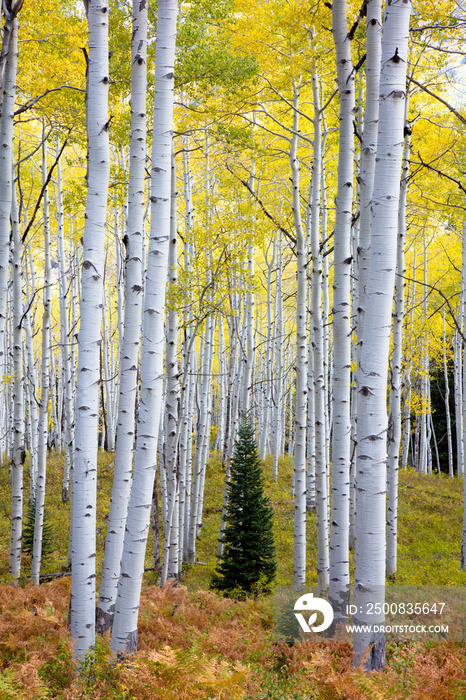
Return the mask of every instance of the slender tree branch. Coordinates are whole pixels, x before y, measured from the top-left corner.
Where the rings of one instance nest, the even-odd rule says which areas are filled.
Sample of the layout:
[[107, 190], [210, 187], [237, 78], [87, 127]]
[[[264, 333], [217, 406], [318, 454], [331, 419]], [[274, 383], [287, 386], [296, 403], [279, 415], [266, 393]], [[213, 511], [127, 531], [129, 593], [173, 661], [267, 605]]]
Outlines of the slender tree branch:
[[[23, 234], [22, 239], [23, 245], [31, 228], [36, 216], [46, 189], [51, 179], [54, 170], [57, 165], [60, 158], [67, 144], [68, 139], [66, 138], [53, 164], [50, 169], [46, 179], [42, 187], [32, 216]], [[72, 129], [70, 128], [68, 131], [68, 135], [70, 134]]]
[[420, 159], [420, 163], [413, 161], [409, 161], [416, 165], [420, 165], [424, 166], [429, 169], [441, 176], [457, 184], [460, 189], [466, 194], [466, 188], [460, 181], [435, 167], [428, 163], [424, 162], [419, 151], [418, 156]]
[[249, 192], [253, 198], [259, 205], [263, 212], [286, 237], [296, 246], [296, 239], [292, 236], [288, 230], [284, 228], [266, 208], [262, 201], [255, 193], [251, 188], [248, 182], [244, 180], [233, 171], [230, 166], [226, 164], [226, 169], [237, 179], [238, 179]]
[[62, 86], [46, 90], [45, 92], [24, 105], [20, 107], [14, 112], [14, 117], [30, 109], [41, 99], [50, 93], [66, 88], [86, 93], [86, 91], [84, 88], [80, 88], [75, 86], [67, 85], [62, 85]]
[[413, 83], [429, 95], [440, 102], [466, 126], [466, 118], [461, 115], [456, 109], [445, 100], [439, 96], [434, 93], [426, 87], [420, 83], [416, 81], [413, 77], [409, 77], [409, 81]]
[[449, 310], [451, 316], [458, 331], [458, 332], [464, 343], [466, 343], [466, 338], [457, 320], [454, 312], [446, 295], [439, 289], [433, 285], [428, 284], [428, 283], [411, 278], [400, 273], [396, 273], [398, 277], [400, 277], [408, 282], [413, 282], [421, 285], [428, 288], [433, 291], [437, 292], [443, 299]]

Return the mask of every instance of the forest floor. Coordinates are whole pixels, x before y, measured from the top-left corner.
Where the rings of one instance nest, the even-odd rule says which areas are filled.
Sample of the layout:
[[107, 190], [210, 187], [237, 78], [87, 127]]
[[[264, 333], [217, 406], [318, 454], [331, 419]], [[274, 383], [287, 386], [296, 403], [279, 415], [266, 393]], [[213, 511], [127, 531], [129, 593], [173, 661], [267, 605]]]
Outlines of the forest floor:
[[[110, 700], [164, 698], [181, 700], [188, 699], [353, 700], [370, 698], [404, 700], [466, 700], [466, 645], [453, 643], [387, 642], [387, 669], [367, 674], [353, 670], [351, 644], [324, 640], [300, 642], [292, 646], [274, 641], [274, 596], [236, 601], [224, 598], [209, 590], [209, 582], [217, 560], [215, 556], [223, 491], [223, 476], [218, 455], [212, 455], [208, 468], [202, 532], [198, 541], [197, 557], [201, 563], [185, 572], [179, 587], [158, 588], [153, 571], [146, 574], [139, 620], [139, 649], [134, 658], [124, 664], [109, 664], [109, 638], [98, 639], [94, 653], [86, 662], [85, 673], [77, 678], [72, 661], [72, 648], [67, 626], [70, 577], [56, 578], [35, 588], [28, 580], [30, 556], [23, 554], [23, 578], [16, 588], [8, 582], [9, 499], [8, 468], [0, 470], [0, 668], [0, 700], [55, 698]], [[400, 473], [399, 554], [396, 584], [429, 585], [466, 584], [466, 572], [459, 570], [462, 517], [462, 481], [436, 476], [421, 476], [410, 470]], [[293, 504], [290, 496], [291, 458], [281, 460], [278, 483], [272, 482], [270, 457], [266, 460], [264, 472], [267, 495], [275, 511], [275, 538], [278, 566], [277, 585], [292, 583]], [[53, 551], [43, 567], [43, 573], [59, 573], [67, 562], [69, 506], [61, 503], [62, 457], [51, 456], [48, 463], [47, 511], [53, 534]], [[113, 456], [102, 452], [99, 457], [98, 553], [97, 566], [101, 566], [112, 475]], [[308, 515], [308, 584], [316, 583], [315, 514]], [[152, 566], [152, 546], [148, 548], [146, 567]]]

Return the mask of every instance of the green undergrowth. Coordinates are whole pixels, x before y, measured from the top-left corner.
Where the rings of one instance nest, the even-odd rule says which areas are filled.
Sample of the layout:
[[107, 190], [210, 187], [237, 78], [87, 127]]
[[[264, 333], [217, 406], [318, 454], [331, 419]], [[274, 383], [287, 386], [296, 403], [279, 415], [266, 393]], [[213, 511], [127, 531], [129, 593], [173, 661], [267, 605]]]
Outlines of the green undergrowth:
[[[420, 475], [410, 469], [399, 473], [398, 562], [398, 571], [393, 580], [398, 584], [466, 584], [466, 572], [459, 569], [462, 521], [462, 479], [451, 479], [444, 475]], [[203, 526], [197, 542], [197, 564], [186, 567], [182, 581], [191, 589], [207, 589], [217, 562], [216, 553], [220, 525], [224, 486], [224, 474], [219, 453], [212, 453], [207, 468], [205, 487]], [[291, 583], [293, 570], [293, 519], [294, 507], [291, 495], [292, 457], [287, 455], [280, 459], [278, 481], [272, 479], [272, 458], [269, 454], [264, 463], [265, 492], [274, 511], [274, 536], [278, 568], [275, 584], [286, 585]], [[53, 548], [51, 554], [42, 565], [42, 574], [60, 573], [67, 564], [70, 505], [62, 503], [63, 455], [49, 454], [47, 469], [46, 511], [51, 528]], [[98, 455], [97, 553], [97, 572], [101, 567], [112, 483], [114, 454], [100, 451]], [[8, 581], [8, 557], [11, 499], [8, 466], [3, 466], [0, 471], [0, 580]], [[307, 583], [314, 586], [317, 582], [316, 515], [310, 511], [307, 517]], [[24, 487], [24, 517], [28, 512], [29, 477], [26, 459]], [[26, 581], [30, 572], [30, 555], [23, 554], [23, 581]], [[146, 559], [146, 568], [153, 565], [152, 534], [150, 536]], [[155, 583], [155, 575], [149, 571], [145, 576], [146, 583]], [[354, 559], [350, 553], [351, 568]]]

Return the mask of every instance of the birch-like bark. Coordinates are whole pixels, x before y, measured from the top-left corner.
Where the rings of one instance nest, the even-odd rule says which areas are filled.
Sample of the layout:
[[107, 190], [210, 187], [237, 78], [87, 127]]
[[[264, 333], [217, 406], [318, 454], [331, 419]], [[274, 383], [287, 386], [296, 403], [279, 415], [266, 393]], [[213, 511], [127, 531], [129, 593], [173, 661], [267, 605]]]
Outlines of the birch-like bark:
[[[51, 422], [49, 443], [49, 447], [53, 447], [57, 452], [61, 452], [61, 427], [59, 423], [58, 414], [57, 387], [56, 358], [52, 351], [50, 357], [50, 377], [51, 399]], [[49, 342], [51, 347], [53, 347], [53, 330], [51, 325], [50, 328], [50, 337]]]
[[139, 406], [136, 451], [132, 484], [111, 643], [112, 652], [122, 654], [134, 651], [137, 645], [137, 623], [140, 594], [144, 569], [144, 559], [150, 522], [150, 515], [155, 469], [155, 459], [163, 394], [164, 309], [170, 231], [171, 197], [171, 166], [174, 86], [174, 59], [176, 32], [177, 2], [173, 0], [160, 0], [158, 6], [155, 76], [154, 127], [151, 172], [151, 224], [146, 277], [142, 334], [141, 371], [141, 396]]
[[272, 471], [274, 480], [278, 480], [278, 461], [282, 448], [282, 440], [284, 432], [282, 414], [283, 395], [284, 395], [282, 384], [284, 336], [283, 323], [282, 271], [283, 259], [282, 233], [280, 230], [278, 239], [277, 268], [275, 290], [275, 373], [274, 400], [274, 438]]
[[180, 417], [180, 394], [178, 360], [177, 354], [178, 332], [178, 314], [175, 307], [175, 293], [178, 276], [176, 210], [177, 197], [176, 188], [175, 158], [173, 153], [172, 161], [171, 194], [171, 228], [168, 267], [168, 292], [170, 300], [170, 304], [167, 315], [167, 332], [165, 358], [166, 385], [165, 422], [166, 465], [168, 485], [169, 516], [165, 534], [164, 553], [160, 585], [164, 585], [168, 577], [179, 578], [179, 489], [178, 452], [178, 436], [177, 427]]
[[384, 615], [367, 616], [367, 601], [381, 604], [383, 611], [385, 576], [385, 532], [387, 436], [387, 420], [386, 397], [391, 322], [396, 260], [397, 223], [402, 155], [406, 89], [406, 70], [411, 3], [404, 0], [393, 0], [385, 9], [382, 48], [378, 145], [372, 204], [372, 233], [370, 266], [364, 304], [365, 308], [364, 334], [357, 374], [358, 396], [357, 506], [356, 513], [355, 580], [354, 599], [358, 612], [353, 618], [354, 624], [367, 626], [365, 631], [358, 631], [353, 638], [354, 662], [359, 666], [365, 658], [365, 667], [369, 670], [383, 667], [385, 662], [385, 642], [383, 633], [373, 631], [373, 625], [384, 624]]
[[[254, 281], [254, 245], [252, 242], [248, 248], [248, 262], [247, 291], [244, 302], [244, 316], [243, 321], [246, 328], [246, 335], [242, 358], [243, 363], [241, 412], [248, 413], [251, 403], [251, 395], [252, 391], [251, 387], [254, 362], [254, 293], [253, 289]], [[250, 182], [250, 187], [253, 188], [253, 178], [251, 175]]]
[[22, 269], [21, 264], [22, 244], [20, 234], [15, 192], [13, 188], [11, 214], [13, 253], [13, 370], [14, 374], [13, 393], [13, 456], [10, 472], [12, 494], [11, 499], [11, 526], [9, 571], [14, 580], [18, 580], [21, 572], [21, 567], [23, 508], [23, 467], [26, 455], [25, 448], [24, 399], [23, 382], [22, 317], [23, 313], [22, 292]]
[[312, 334], [314, 407], [315, 411], [315, 498], [317, 518], [318, 582], [319, 591], [324, 594], [328, 587], [329, 573], [329, 527], [328, 508], [329, 504], [327, 480], [326, 435], [326, 423], [325, 406], [326, 400], [324, 354], [324, 334], [322, 308], [323, 263], [319, 237], [320, 206], [322, 179], [321, 114], [319, 88], [316, 73], [312, 78], [314, 113], [314, 127], [311, 217], [310, 237], [312, 266], [311, 289], [311, 312]]
[[201, 443], [201, 465], [199, 491], [199, 497], [197, 503], [196, 530], [196, 537], [200, 534], [202, 523], [203, 504], [204, 500], [206, 470], [210, 448], [210, 440], [212, 413], [212, 372], [214, 353], [215, 323], [215, 316], [210, 316], [207, 320], [205, 352], [205, 357], [203, 373], [203, 386], [206, 381], [206, 388], [202, 391], [205, 395], [205, 403], [206, 413], [205, 430], [203, 433]]
[[347, 27], [346, 0], [334, 0], [332, 7], [332, 29], [336, 52], [337, 80], [340, 104], [339, 117], [339, 146], [337, 195], [335, 201], [333, 314], [333, 329], [334, 351], [333, 355], [332, 444], [332, 489], [331, 512], [330, 567], [329, 600], [334, 610], [334, 625], [347, 620], [347, 606], [349, 599], [349, 498], [351, 435], [350, 400], [351, 382], [351, 264], [352, 260], [351, 239], [354, 143], [353, 121], [355, 114], [354, 72], [351, 59], [351, 45]]
[[[32, 325], [30, 313], [26, 313], [23, 319], [23, 324], [25, 332], [25, 350], [23, 362], [28, 371], [25, 380], [25, 387], [27, 399], [27, 436], [29, 455], [29, 466], [30, 484], [29, 495], [30, 501], [34, 498], [37, 474], [38, 430], [38, 402], [37, 398], [38, 384], [37, 371], [36, 373]], [[35, 298], [36, 290], [36, 284], [33, 259], [30, 244], [24, 257], [25, 269], [26, 297], [24, 306], [25, 310], [29, 308]]]
[[443, 307], [443, 363], [445, 387], [445, 393], [444, 398], [446, 419], [447, 439], [448, 459], [449, 475], [450, 479], [454, 477], [453, 462], [452, 433], [451, 428], [451, 420], [450, 407], [449, 403], [450, 399], [449, 379], [448, 375], [446, 334], [445, 325], [445, 307]]
[[264, 253], [265, 261], [267, 268], [267, 300], [266, 304], [267, 324], [265, 335], [265, 345], [264, 370], [262, 380], [263, 391], [262, 426], [259, 432], [259, 452], [261, 461], [265, 460], [268, 444], [270, 416], [271, 398], [272, 368], [273, 363], [272, 344], [272, 333], [273, 329], [272, 316], [272, 274], [275, 261], [275, 243], [270, 261], [268, 260], [267, 253]]
[[376, 160], [378, 132], [379, 106], [379, 94], [381, 59], [382, 13], [382, 0], [368, 0], [366, 4], [366, 46], [365, 79], [366, 86], [365, 95], [364, 124], [362, 134], [359, 185], [360, 189], [360, 217], [358, 255], [358, 275], [359, 295], [357, 313], [357, 334], [358, 344], [362, 342], [364, 322], [364, 301], [370, 257], [372, 215], [371, 206]]
[[[463, 515], [462, 538], [460, 566], [462, 569], [466, 569], [466, 474], [463, 477]], [[462, 375], [463, 397], [462, 409], [463, 419], [463, 443], [466, 444], [466, 362], [463, 356], [463, 371]], [[464, 220], [462, 230], [462, 282], [466, 281], [466, 222]], [[462, 288], [462, 296], [463, 318], [466, 318], [466, 291], [464, 285]], [[463, 351], [466, 352], [466, 344], [463, 340]]]
[[[47, 190], [45, 190], [43, 201], [44, 223], [44, 305], [42, 321], [41, 391], [38, 432], [38, 457], [37, 480], [35, 492], [35, 516], [33, 550], [31, 569], [31, 578], [34, 585], [39, 585], [40, 570], [42, 550], [42, 541], [45, 495], [48, 424], [48, 415], [50, 388], [49, 383], [50, 379], [49, 372], [50, 350], [49, 340], [50, 334], [52, 295], [51, 249]], [[44, 144], [43, 153], [43, 167], [42, 172], [44, 185], [46, 177], [46, 149]]]
[[307, 267], [308, 261], [306, 239], [302, 224], [300, 206], [299, 163], [297, 150], [298, 146], [299, 112], [299, 85], [293, 84], [293, 132], [290, 145], [290, 163], [292, 179], [292, 201], [294, 225], [296, 233], [297, 275], [296, 328], [296, 345], [297, 351], [296, 368], [295, 444], [293, 465], [294, 487], [294, 538], [293, 589], [298, 590], [305, 585], [306, 569], [306, 427], [307, 393]]
[[75, 455], [72, 485], [73, 517], [71, 526], [72, 550], [72, 581], [70, 610], [71, 636], [75, 641], [74, 654], [81, 659], [95, 642], [95, 610], [96, 492], [99, 404], [101, 328], [104, 278], [104, 245], [110, 162], [108, 131], [108, 6], [105, 0], [89, 0], [87, 6], [89, 34], [89, 60], [86, 102], [87, 113], [88, 157], [87, 201], [83, 241], [83, 252], [77, 382], [76, 391], [76, 412]]
[[106, 436], [105, 444], [107, 451], [115, 452], [115, 433], [113, 391], [112, 393], [113, 374], [111, 364], [111, 349], [110, 345], [111, 327], [111, 305], [108, 305], [104, 285], [103, 302], [102, 331], [102, 355], [103, 377], [102, 407], [105, 411], [106, 421], [105, 420]]
[[2, 3], [2, 8], [5, 21], [2, 31], [2, 42], [0, 54], [0, 86], [1, 90], [0, 101], [0, 111], [1, 111], [5, 94], [3, 87], [6, 80], [7, 64], [11, 46], [14, 40], [14, 34], [17, 29], [17, 23], [16, 18], [23, 5], [24, 0], [10, 0]]
[[[181, 423], [179, 443], [179, 453], [180, 457], [179, 466], [180, 475], [179, 500], [179, 529], [179, 556], [184, 562], [187, 558], [187, 534], [189, 526], [191, 479], [192, 423], [193, 419], [194, 375], [192, 371], [193, 325], [192, 313], [189, 302], [190, 296], [185, 300], [186, 306], [184, 321], [186, 330], [182, 350], [182, 374], [183, 378], [181, 389]], [[185, 272], [188, 277], [192, 272], [193, 246], [190, 241], [193, 223], [193, 208], [191, 175], [189, 159], [189, 142], [186, 138], [183, 154], [183, 175], [185, 206], [185, 237], [183, 253]]]
[[408, 187], [411, 129], [407, 120], [408, 106], [408, 99], [405, 108], [404, 152], [400, 190], [398, 221], [397, 250], [394, 312], [393, 317], [391, 375], [390, 394], [389, 399], [390, 413], [388, 437], [387, 494], [387, 546], [386, 569], [387, 575], [395, 575], [397, 567], [397, 528], [398, 506], [398, 481], [399, 459], [402, 426], [401, 413], [402, 369], [401, 371], [404, 309], [405, 268], [404, 257], [404, 247], [406, 228], [406, 204]]
[[[0, 122], [0, 258], [0, 394], [3, 394], [3, 378], [7, 373], [5, 363], [5, 332], [7, 312], [10, 239], [10, 220], [12, 201], [13, 135], [13, 125], [16, 90], [16, 76], [18, 52], [17, 33], [17, 20], [15, 19], [11, 26], [11, 32], [3, 82], [3, 101]], [[0, 425], [3, 432], [4, 417], [0, 415]], [[3, 460], [3, 454], [0, 454], [0, 464]], [[2, 402], [1, 407], [6, 408]]]
[[[428, 413], [430, 409], [430, 396], [428, 376], [429, 370], [428, 335], [427, 329], [425, 328], [421, 338], [420, 395], [421, 400], [420, 417], [420, 433], [419, 450], [418, 469], [420, 473], [428, 473], [428, 457], [429, 453], [428, 424]], [[424, 284], [423, 311], [424, 315], [423, 319], [425, 326], [427, 322], [427, 298], [428, 294], [427, 281], [427, 242], [424, 235], [423, 246], [423, 274]]]
[[[461, 340], [456, 327], [453, 339], [454, 377], [455, 409], [456, 442], [457, 464], [457, 476], [463, 474], [464, 466], [464, 451], [463, 428], [462, 401], [462, 367]], [[462, 307], [460, 304], [460, 309], [458, 313], [458, 323], [461, 328], [462, 320]]]
[[[327, 466], [330, 462], [330, 431], [329, 408], [329, 397], [331, 393], [330, 371], [331, 367], [330, 363], [329, 316], [330, 303], [329, 298], [329, 260], [327, 240], [327, 228], [328, 212], [326, 186], [326, 178], [324, 164], [322, 162], [321, 205], [321, 229], [322, 251], [322, 314], [323, 358], [324, 382], [323, 389], [324, 393], [325, 439], [325, 457]], [[326, 140], [326, 132], [324, 116], [324, 112], [321, 113], [324, 129], [322, 144], [322, 153], [324, 153], [324, 148]]]
[[[403, 416], [403, 431], [402, 466], [403, 470], [407, 468], [411, 439], [411, 419], [410, 415], [411, 411], [411, 395], [412, 391], [411, 372], [411, 364], [409, 361], [404, 374], [404, 393]], [[416, 252], [414, 249], [413, 262], [412, 287], [411, 287], [409, 310], [409, 332], [408, 337], [410, 343], [413, 333], [413, 320], [415, 301], [415, 280], [416, 258]]]
[[131, 129], [127, 221], [124, 241], [126, 249], [125, 272], [125, 290], [123, 335], [120, 341], [120, 382], [119, 389], [118, 424], [113, 485], [111, 498], [100, 589], [96, 615], [97, 631], [102, 634], [111, 627], [113, 621], [127, 513], [131, 487], [133, 451], [135, 439], [135, 409], [137, 388], [142, 299], [142, 242], [144, 235], [144, 186], [146, 151], [147, 10], [147, 3], [134, 0], [132, 22], [131, 107]]
[[227, 380], [227, 368], [225, 342], [223, 323], [223, 317], [219, 316], [217, 329], [218, 337], [218, 351], [219, 373], [219, 391], [218, 414], [218, 429], [215, 448], [218, 452], [222, 450], [225, 438], [226, 426], [227, 396], [228, 389]]
[[63, 203], [61, 165], [58, 160], [57, 167], [57, 245], [59, 272], [60, 335], [60, 344], [62, 364], [62, 376], [64, 388], [65, 418], [65, 464], [62, 491], [62, 500], [65, 504], [69, 499], [69, 485], [73, 456], [74, 423], [73, 386], [70, 348], [71, 344], [67, 299], [67, 268], [65, 255], [64, 238]]

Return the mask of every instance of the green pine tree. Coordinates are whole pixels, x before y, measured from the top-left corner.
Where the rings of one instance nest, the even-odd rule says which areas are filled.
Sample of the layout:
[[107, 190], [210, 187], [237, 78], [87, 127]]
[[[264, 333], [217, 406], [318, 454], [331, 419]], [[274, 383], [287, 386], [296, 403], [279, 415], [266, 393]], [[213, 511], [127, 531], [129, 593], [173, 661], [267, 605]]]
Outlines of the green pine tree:
[[217, 567], [210, 586], [217, 590], [242, 595], [250, 593], [267, 592], [276, 575], [275, 552], [272, 529], [273, 513], [264, 496], [262, 471], [255, 441], [254, 429], [249, 420], [244, 416], [239, 430], [231, 466], [231, 478], [224, 536], [224, 549], [223, 558]]
[[[22, 549], [24, 553], [32, 556], [33, 552], [35, 521], [36, 503], [35, 499], [31, 499], [28, 506], [28, 511], [24, 520], [23, 527]], [[53, 554], [54, 548], [54, 537], [52, 525], [47, 514], [44, 514], [42, 537], [42, 560], [45, 561]]]

